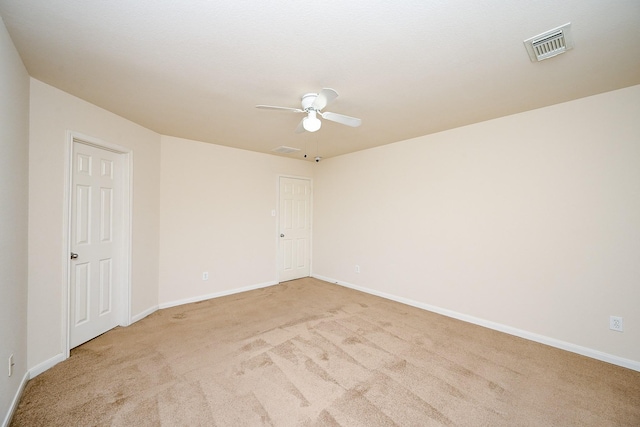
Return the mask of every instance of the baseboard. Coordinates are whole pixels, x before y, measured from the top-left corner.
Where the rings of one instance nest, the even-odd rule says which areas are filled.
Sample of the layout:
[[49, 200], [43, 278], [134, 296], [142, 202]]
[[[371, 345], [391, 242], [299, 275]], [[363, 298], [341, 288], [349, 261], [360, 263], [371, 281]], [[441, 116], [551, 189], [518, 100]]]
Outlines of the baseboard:
[[637, 371], [640, 371], [640, 362], [620, 357], [589, 348], [523, 330], [495, 322], [483, 319], [409, 299], [355, 285], [324, 276], [313, 274], [312, 277], [328, 282], [401, 303], [484, 327], [557, 348], [609, 363]]
[[230, 295], [267, 287], [279, 284], [276, 280], [259, 284], [234, 289], [210, 294], [194, 297], [173, 301], [159, 304], [159, 308], [162, 309], [192, 303]]
[[151, 307], [144, 311], [136, 315], [131, 318], [131, 323], [134, 323], [144, 318], [158, 310], [191, 303], [198, 302], [210, 299], [239, 293], [272, 286], [279, 283], [276, 281], [267, 282], [235, 289], [194, 297], [173, 301], [162, 303], [156, 306]]
[[2, 427], [8, 427], [10, 424], [16, 409], [17, 409], [21, 397], [25, 387], [30, 377], [29, 370], [24, 375], [17, 391], [6, 415], [4, 421], [3, 419]]
[[[205, 295], [164, 303], [149, 308], [131, 318], [131, 323], [134, 323], [153, 313], [157, 310], [210, 299], [239, 293], [267, 287], [277, 285], [277, 280], [263, 283]], [[52, 358], [41, 363], [32, 368], [28, 372], [28, 378], [34, 378], [57, 364], [65, 360], [64, 354], [58, 354]]]
[[133, 316], [130, 321], [130, 325], [142, 319], [155, 312], [159, 309], [159, 308], [158, 304], [147, 309], [140, 313]]
[[34, 378], [57, 364], [65, 360], [65, 355], [61, 353], [39, 364], [32, 368], [28, 371], [30, 379]]

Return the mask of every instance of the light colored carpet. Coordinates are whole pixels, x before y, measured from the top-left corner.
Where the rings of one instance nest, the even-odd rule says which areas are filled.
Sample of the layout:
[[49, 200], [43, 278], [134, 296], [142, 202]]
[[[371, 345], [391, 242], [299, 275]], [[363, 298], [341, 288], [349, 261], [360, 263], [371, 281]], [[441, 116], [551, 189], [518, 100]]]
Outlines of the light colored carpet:
[[73, 350], [69, 359], [28, 382], [11, 426], [264, 426], [640, 426], [640, 373], [313, 279], [307, 278], [268, 288], [158, 311], [129, 327], [115, 329]]

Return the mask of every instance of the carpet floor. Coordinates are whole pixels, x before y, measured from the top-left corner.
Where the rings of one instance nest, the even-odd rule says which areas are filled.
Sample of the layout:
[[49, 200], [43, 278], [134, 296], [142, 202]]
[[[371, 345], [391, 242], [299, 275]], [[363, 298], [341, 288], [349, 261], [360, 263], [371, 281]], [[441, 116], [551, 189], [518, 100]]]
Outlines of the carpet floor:
[[126, 328], [116, 328], [72, 350], [71, 357], [28, 382], [10, 426], [468, 426], [640, 426], [640, 373], [311, 278], [306, 278], [258, 290], [161, 310]]

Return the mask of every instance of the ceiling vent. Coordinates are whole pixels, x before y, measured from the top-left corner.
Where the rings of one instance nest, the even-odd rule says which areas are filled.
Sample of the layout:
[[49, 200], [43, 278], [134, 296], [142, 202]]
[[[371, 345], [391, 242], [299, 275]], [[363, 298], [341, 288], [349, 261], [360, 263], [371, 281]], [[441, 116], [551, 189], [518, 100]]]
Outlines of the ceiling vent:
[[531, 38], [524, 41], [525, 46], [532, 62], [538, 62], [555, 56], [564, 53], [568, 50], [573, 48], [573, 40], [571, 34], [571, 24], [568, 23]]
[[286, 146], [281, 146], [276, 148], [275, 148], [271, 151], [281, 154], [290, 154], [295, 152], [300, 151], [300, 149]]

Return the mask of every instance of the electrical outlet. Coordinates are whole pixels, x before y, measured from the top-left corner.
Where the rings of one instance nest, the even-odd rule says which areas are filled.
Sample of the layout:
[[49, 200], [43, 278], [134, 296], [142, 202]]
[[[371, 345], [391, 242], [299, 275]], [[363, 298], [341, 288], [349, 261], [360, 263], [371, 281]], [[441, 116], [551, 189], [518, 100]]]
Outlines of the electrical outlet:
[[203, 272], [202, 275], [202, 280], [204, 281], [208, 280], [209, 276], [209, 273], [207, 272]]
[[355, 265], [355, 273], [360, 273], [360, 267], [359, 265]]
[[622, 332], [623, 332], [623, 321], [622, 317], [614, 316], [610, 316], [610, 329], [615, 331]]
[[15, 364], [13, 358], [14, 360], [14, 357], [12, 353], [9, 357], [8, 362], [8, 376], [11, 377], [13, 373], [13, 368]]

